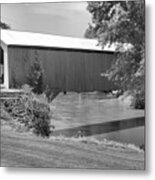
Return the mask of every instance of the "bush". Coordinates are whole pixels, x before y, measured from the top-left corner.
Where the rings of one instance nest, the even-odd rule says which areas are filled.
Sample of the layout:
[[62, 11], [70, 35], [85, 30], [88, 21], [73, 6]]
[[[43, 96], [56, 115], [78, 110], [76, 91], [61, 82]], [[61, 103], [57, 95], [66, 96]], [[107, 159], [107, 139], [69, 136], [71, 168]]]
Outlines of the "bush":
[[11, 117], [8, 112], [7, 112], [3, 106], [0, 107], [0, 113], [1, 111], [0, 115], [0, 119], [3, 120], [10, 120], [11, 118]]
[[133, 94], [133, 100], [131, 106], [136, 109], [145, 109], [145, 89], [144, 84], [143, 82], [143, 86], [139, 85], [137, 81], [135, 84], [136, 88], [133, 88], [136, 90], [132, 91], [131, 92], [132, 96]]
[[48, 104], [42, 101], [34, 100], [33, 103], [33, 115], [32, 124], [33, 132], [37, 135], [41, 135], [43, 137], [49, 137], [51, 133], [51, 127], [50, 123], [51, 119], [51, 113], [50, 108]]
[[19, 95], [18, 99], [17, 100], [7, 101], [4, 103], [5, 109], [13, 118], [14, 120], [18, 122], [23, 126], [27, 128], [28, 130], [32, 130], [36, 135], [40, 135], [43, 137], [49, 137], [52, 131], [51, 130], [51, 119], [52, 115], [50, 107], [50, 105], [47, 101], [47, 99], [43, 94], [41, 95], [37, 95], [32, 92], [30, 87], [28, 86], [24, 86], [23, 91], [24, 91], [22, 95]]
[[33, 132], [37, 135], [41, 135], [43, 137], [49, 137], [51, 133], [50, 126], [50, 118], [48, 114], [48, 112], [38, 111], [35, 110], [34, 112], [34, 116], [32, 125], [34, 128]]
[[133, 102], [132, 101], [132, 106], [136, 109], [145, 109], [145, 98], [143, 93], [139, 93], [141, 94], [136, 94]]

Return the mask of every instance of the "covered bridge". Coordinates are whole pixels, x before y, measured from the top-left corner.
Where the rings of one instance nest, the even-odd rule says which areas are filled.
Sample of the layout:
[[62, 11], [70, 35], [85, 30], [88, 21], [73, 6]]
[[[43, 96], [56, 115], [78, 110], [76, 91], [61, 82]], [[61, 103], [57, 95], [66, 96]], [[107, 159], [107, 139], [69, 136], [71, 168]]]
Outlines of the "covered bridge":
[[114, 48], [112, 47], [102, 50], [100, 46], [97, 46], [97, 41], [95, 40], [67, 37], [45, 34], [25, 32], [16, 31], [8, 30], [1, 30], [1, 53], [0, 57], [1, 71], [0, 78], [1, 76], [1, 86], [5, 88], [20, 88], [22, 85], [27, 83], [27, 77], [31, 66], [36, 57], [40, 61], [44, 71], [45, 77], [45, 87], [47, 86], [51, 89], [58, 89], [61, 91], [73, 91], [77, 92], [96, 91], [109, 91], [115, 89], [114, 84], [107, 79], [104, 75], [109, 67], [110, 67], [114, 60]]

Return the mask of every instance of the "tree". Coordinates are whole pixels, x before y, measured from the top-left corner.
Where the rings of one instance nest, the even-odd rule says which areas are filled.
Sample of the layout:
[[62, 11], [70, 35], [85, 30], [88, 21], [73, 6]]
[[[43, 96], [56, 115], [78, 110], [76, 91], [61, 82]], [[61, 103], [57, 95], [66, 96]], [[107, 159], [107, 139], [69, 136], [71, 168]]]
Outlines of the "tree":
[[97, 38], [96, 32], [95, 31], [92, 25], [90, 23], [89, 26], [86, 31], [84, 36], [87, 38], [92, 39]]
[[43, 68], [40, 61], [39, 62], [37, 51], [35, 53], [35, 58], [34, 62], [32, 62], [29, 73], [27, 77], [27, 81], [29, 85], [33, 88], [32, 91], [37, 94], [42, 94], [44, 90], [44, 73]]
[[140, 108], [144, 108], [145, 103], [144, 102], [144, 84], [145, 70], [144, 72], [145, 59], [145, 4], [143, 0], [138, 0], [136, 1], [112, 1], [92, 2], [88, 2], [87, 10], [92, 14], [92, 23], [86, 31], [85, 36], [88, 37], [92, 35], [98, 39], [100, 45], [104, 48], [105, 45], [109, 44], [109, 46], [113, 44], [117, 45], [116, 51], [117, 53], [117, 57], [115, 62], [108, 71], [108, 78], [112, 80], [122, 88], [122, 90], [132, 93], [135, 97], [136, 103], [139, 96], [141, 100], [137, 102], [141, 104], [136, 107]]
[[0, 29], [10, 29], [10, 26], [5, 23], [0, 21]]

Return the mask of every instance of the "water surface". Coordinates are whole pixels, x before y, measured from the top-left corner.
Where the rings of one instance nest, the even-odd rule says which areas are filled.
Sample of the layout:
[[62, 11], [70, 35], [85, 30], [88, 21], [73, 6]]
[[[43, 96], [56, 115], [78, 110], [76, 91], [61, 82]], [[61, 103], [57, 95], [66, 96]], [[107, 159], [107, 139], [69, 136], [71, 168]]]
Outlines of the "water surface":
[[144, 125], [145, 121], [144, 116], [144, 110], [136, 110], [131, 108], [118, 99], [114, 98], [110, 95], [108, 96], [103, 93], [93, 92], [95, 93], [67, 93], [67, 95], [61, 94], [52, 102], [53, 110], [54, 113], [52, 122], [56, 129], [54, 134], [61, 134], [69, 136], [76, 136], [79, 132], [83, 135], [87, 136], [91, 136], [91, 135], [95, 136], [101, 140], [105, 138], [108, 139], [117, 141], [122, 142], [132, 143], [138, 145], [144, 144]]

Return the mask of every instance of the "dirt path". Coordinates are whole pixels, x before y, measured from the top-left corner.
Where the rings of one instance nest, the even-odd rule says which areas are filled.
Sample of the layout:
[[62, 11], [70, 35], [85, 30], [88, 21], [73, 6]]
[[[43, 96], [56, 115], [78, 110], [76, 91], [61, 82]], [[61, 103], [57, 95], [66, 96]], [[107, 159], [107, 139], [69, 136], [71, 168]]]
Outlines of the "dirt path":
[[43, 167], [66, 168], [87, 168], [110, 169], [144, 169], [144, 153], [135, 151], [130, 149], [126, 149], [110, 147], [103, 146], [87, 142], [62, 141], [58, 140], [47, 139], [37, 138], [38, 137], [18, 133], [14, 133], [6, 130], [4, 132], [2, 129], [1, 136], [1, 166], [27, 167]]

